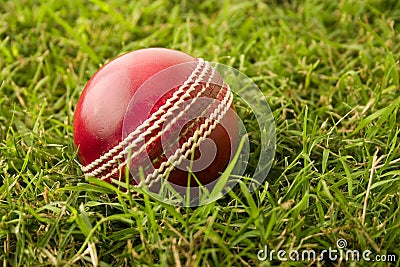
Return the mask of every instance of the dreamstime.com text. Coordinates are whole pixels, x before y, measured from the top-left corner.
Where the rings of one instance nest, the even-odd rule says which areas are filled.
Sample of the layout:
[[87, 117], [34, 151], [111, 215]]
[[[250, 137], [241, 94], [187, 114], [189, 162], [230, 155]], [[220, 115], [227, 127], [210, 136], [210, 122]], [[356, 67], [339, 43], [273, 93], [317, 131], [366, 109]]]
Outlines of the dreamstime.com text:
[[379, 255], [375, 254], [370, 250], [359, 251], [357, 250], [346, 249], [347, 245], [347, 241], [344, 239], [338, 239], [336, 243], [337, 248], [332, 248], [330, 247], [321, 251], [316, 251], [311, 249], [305, 250], [292, 250], [288, 251], [284, 250], [269, 250], [265, 244], [264, 249], [260, 249], [257, 254], [258, 259], [261, 261], [269, 261], [278, 260], [283, 262], [286, 261], [322, 261], [326, 260], [333, 261], [356, 261], [379, 262], [396, 262], [399, 258], [394, 254], [385, 254]]

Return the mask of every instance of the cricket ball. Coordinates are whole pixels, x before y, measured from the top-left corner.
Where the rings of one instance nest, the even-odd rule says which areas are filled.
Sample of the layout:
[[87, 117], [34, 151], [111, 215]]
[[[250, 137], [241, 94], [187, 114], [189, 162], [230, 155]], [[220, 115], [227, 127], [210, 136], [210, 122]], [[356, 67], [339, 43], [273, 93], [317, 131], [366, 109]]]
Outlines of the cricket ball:
[[215, 181], [226, 168], [236, 151], [238, 140], [238, 123], [230, 89], [221, 76], [208, 62], [179, 51], [161, 48], [148, 48], [127, 53], [112, 60], [99, 69], [86, 84], [77, 104], [74, 117], [74, 141], [85, 177], [95, 177], [112, 183], [112, 179], [125, 180], [127, 169], [133, 184], [145, 183], [151, 186], [163, 180], [179, 186], [192, 186], [204, 185]]

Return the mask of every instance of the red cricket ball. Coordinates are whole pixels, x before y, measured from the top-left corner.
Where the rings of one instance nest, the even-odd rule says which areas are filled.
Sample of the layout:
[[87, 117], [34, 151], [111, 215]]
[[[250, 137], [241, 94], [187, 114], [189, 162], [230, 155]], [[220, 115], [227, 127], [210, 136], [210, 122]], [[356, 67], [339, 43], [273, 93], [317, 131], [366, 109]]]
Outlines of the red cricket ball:
[[110, 182], [114, 179], [124, 179], [125, 166], [129, 165], [131, 177], [139, 184], [144, 177], [147, 184], [165, 179], [176, 185], [183, 186], [197, 186], [199, 182], [204, 185], [216, 180], [227, 166], [236, 150], [238, 134], [238, 126], [235, 109], [232, 103], [232, 93], [219, 74], [206, 62], [179, 51], [161, 48], [149, 48], [131, 52], [118, 57], [106, 64], [96, 72], [86, 85], [78, 102], [74, 118], [74, 142], [85, 176], [92, 176]]

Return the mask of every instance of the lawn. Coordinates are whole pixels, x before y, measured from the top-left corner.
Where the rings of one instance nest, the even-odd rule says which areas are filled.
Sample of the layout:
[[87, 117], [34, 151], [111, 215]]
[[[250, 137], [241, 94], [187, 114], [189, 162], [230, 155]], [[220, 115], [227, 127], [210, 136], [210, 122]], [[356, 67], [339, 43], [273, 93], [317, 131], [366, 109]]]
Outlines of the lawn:
[[[400, 2], [372, 0], [325, 1], [321, 0], [291, 1], [103, 1], [53, 0], [47, 1], [3, 0], [0, 6], [0, 260], [4, 266], [305, 266], [400, 266], [400, 90], [399, 86], [400, 34]], [[177, 49], [212, 62], [218, 62], [235, 68], [249, 77], [263, 92], [273, 112], [276, 128], [276, 152], [274, 162], [264, 184], [251, 194], [245, 186], [237, 186], [220, 200], [198, 207], [176, 207], [151, 198], [146, 194], [131, 194], [84, 177], [80, 168], [73, 143], [73, 123], [74, 110], [83, 87], [99, 67], [122, 53], [147, 47], [163, 47]], [[237, 108], [252, 138], [250, 166], [256, 164], [260, 137], [254, 116], [239, 103]], [[328, 257], [324, 250], [371, 252], [361, 260]], [[295, 259], [303, 252], [312, 250], [322, 256], [317, 259]]]

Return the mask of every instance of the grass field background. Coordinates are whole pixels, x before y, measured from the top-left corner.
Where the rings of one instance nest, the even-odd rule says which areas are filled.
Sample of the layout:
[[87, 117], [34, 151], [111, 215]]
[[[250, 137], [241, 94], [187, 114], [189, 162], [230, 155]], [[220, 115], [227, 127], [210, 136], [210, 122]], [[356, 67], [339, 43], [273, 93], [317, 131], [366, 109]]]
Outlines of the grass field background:
[[[296, 265], [347, 266], [399, 266], [399, 260], [391, 263], [335, 260], [287, 262], [258, 260], [257, 252], [266, 246], [271, 250], [322, 250], [336, 247], [337, 239], [346, 239], [348, 249], [371, 250], [373, 255], [400, 254], [400, 114], [399, 64], [400, 56], [400, 5], [398, 1], [318, 1], [101, 1], [30, 1], [1, 1], [0, 13], [0, 260], [4, 266], [256, 266]], [[179, 208], [156, 201], [146, 196], [134, 197], [101, 184], [86, 182], [78, 165], [73, 143], [72, 126], [74, 109], [84, 85], [99, 67], [114, 57], [128, 51], [154, 46], [177, 49], [202, 58], [232, 66], [250, 77], [264, 93], [274, 113], [277, 131], [277, 142], [275, 162], [265, 184], [252, 194], [239, 186], [219, 201], [196, 208]], [[256, 120], [243, 108], [242, 112], [250, 132]], [[257, 147], [257, 138], [251, 144]]]

